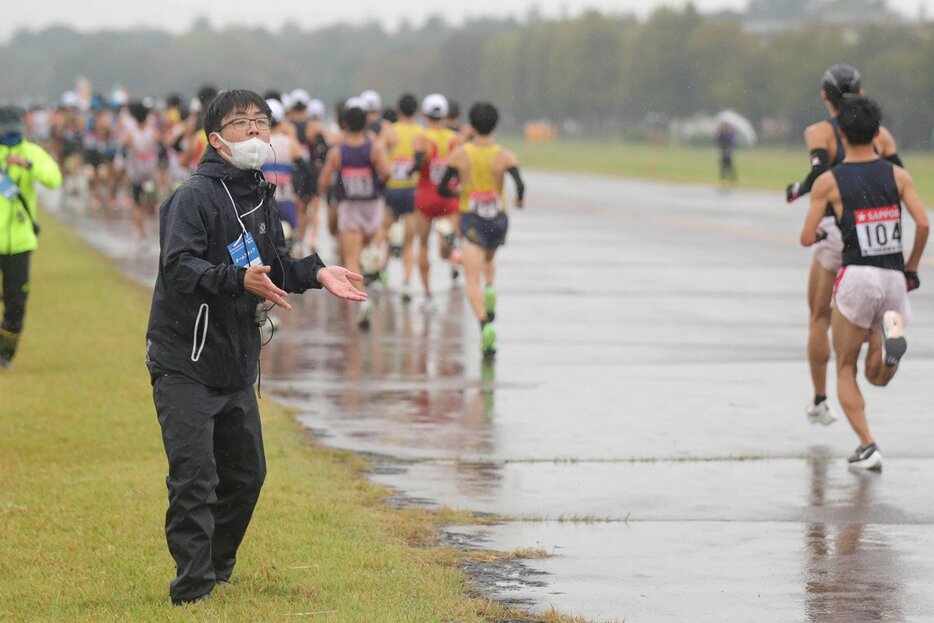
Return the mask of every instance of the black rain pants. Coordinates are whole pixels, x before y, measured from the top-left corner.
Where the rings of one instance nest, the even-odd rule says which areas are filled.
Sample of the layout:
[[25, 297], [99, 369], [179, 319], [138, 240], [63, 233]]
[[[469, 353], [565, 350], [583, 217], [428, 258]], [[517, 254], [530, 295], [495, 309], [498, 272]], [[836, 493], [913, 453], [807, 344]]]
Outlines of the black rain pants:
[[0, 326], [0, 356], [11, 360], [15, 353], [20, 333], [22, 332], [29, 289], [29, 272], [31, 251], [10, 255], [0, 255], [0, 280], [2, 284], [3, 316]]
[[169, 466], [167, 482], [169, 503], [165, 529], [168, 547], [177, 567], [177, 577], [170, 583], [170, 597], [174, 603], [186, 602], [209, 593], [218, 581], [229, 581], [236, 559], [236, 553], [247, 529], [266, 474], [260, 417], [253, 387], [230, 391], [209, 388], [183, 375], [164, 374], [156, 376], [153, 385], [154, 400]]

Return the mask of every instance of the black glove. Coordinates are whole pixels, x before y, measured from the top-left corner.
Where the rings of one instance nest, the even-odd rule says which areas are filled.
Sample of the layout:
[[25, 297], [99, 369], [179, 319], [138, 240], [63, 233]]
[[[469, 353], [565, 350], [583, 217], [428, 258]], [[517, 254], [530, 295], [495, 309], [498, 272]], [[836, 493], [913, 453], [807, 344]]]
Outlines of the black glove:
[[800, 194], [801, 182], [790, 183], [786, 188], [786, 202], [791, 203], [793, 202], [801, 196]]
[[906, 281], [907, 289], [908, 291], [917, 290], [920, 286], [920, 279], [918, 275], [917, 271], [911, 271], [905, 270], [904, 273]]

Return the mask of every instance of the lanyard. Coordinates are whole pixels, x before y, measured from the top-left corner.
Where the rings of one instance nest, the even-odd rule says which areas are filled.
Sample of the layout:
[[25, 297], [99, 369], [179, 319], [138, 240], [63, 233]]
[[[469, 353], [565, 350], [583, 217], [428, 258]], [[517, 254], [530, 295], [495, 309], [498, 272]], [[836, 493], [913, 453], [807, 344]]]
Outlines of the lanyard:
[[261, 199], [259, 204], [247, 212], [241, 215], [238, 210], [236, 202], [234, 201], [230, 192], [222, 178], [221, 182], [230, 200], [238, 221], [244, 234], [248, 233], [243, 222], [241, 217], [251, 214], [263, 206], [263, 199]]

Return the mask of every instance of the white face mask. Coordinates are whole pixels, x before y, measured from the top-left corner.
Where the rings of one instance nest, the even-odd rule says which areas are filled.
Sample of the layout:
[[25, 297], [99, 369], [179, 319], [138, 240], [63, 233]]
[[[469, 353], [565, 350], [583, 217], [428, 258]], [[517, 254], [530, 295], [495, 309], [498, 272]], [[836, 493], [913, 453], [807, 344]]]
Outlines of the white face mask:
[[271, 147], [270, 143], [265, 142], [257, 137], [253, 137], [244, 141], [233, 143], [228, 142], [217, 133], [218, 139], [232, 151], [230, 156], [219, 150], [219, 153], [234, 166], [243, 170], [248, 170], [259, 169], [261, 165], [265, 162], [268, 154]]

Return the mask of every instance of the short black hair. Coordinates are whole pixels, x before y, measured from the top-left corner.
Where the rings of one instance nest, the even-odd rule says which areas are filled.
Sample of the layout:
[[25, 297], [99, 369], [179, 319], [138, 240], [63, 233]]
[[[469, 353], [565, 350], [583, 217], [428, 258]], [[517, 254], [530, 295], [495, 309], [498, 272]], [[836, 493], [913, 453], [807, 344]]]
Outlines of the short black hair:
[[418, 102], [416, 96], [410, 93], [406, 93], [401, 96], [398, 102], [398, 107], [400, 112], [407, 117], [411, 117], [416, 114], [418, 107]]
[[232, 112], [245, 112], [253, 104], [271, 120], [271, 111], [265, 100], [257, 93], [249, 90], [237, 89], [231, 89], [220, 93], [213, 99], [204, 114], [204, 129], [207, 135], [219, 131], [223, 119]]
[[367, 114], [362, 108], [354, 107], [353, 108], [345, 109], [343, 116], [348, 131], [354, 133], [361, 132], [366, 126]]
[[141, 101], [131, 101], [128, 108], [130, 115], [140, 124], [144, 123], [147, 119], [149, 115], [149, 110]]
[[840, 129], [849, 143], [853, 145], [870, 145], [880, 129], [882, 114], [880, 107], [870, 99], [862, 97], [844, 101], [838, 113], [837, 117]]
[[460, 114], [460, 107], [458, 102], [453, 100], [449, 100], [449, 105], [447, 118], [453, 120], [459, 118]]
[[342, 130], [346, 129], [346, 125], [344, 105], [347, 100], [341, 99], [335, 101], [334, 108], [336, 120], [338, 127]]
[[382, 113], [381, 119], [386, 121], [390, 123], [396, 123], [399, 119], [399, 117], [395, 110], [389, 109], [385, 109]]
[[499, 119], [499, 114], [496, 108], [490, 102], [478, 102], [473, 105], [469, 112], [469, 118], [470, 124], [479, 135], [484, 136], [491, 134], [496, 127]]

